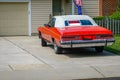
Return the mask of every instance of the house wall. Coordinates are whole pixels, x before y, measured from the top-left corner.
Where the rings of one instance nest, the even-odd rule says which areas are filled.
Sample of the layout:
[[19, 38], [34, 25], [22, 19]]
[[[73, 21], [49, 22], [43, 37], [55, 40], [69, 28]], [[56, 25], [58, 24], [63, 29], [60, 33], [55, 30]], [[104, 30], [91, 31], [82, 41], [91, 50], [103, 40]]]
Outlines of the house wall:
[[72, 1], [70, 0], [67, 1], [69, 2], [65, 2], [65, 14], [67, 15], [71, 15], [72, 13]]
[[[31, 33], [37, 33], [37, 29], [40, 25], [44, 25], [43, 24], [48, 22], [49, 21], [50, 13], [52, 16], [52, 0], [0, 0], [0, 2], [28, 2], [28, 17], [29, 15], [28, 19], [29, 27], [28, 25], [29, 35], [31, 35]], [[83, 7], [82, 5], [83, 14], [86, 14], [92, 16], [92, 17], [100, 15], [99, 14], [99, 0], [82, 0], [83, 2]], [[62, 14], [65, 15], [71, 15], [72, 13], [72, 0], [62, 0], [62, 10], [63, 10]], [[77, 14], [77, 7], [75, 10], [75, 14]]]
[[117, 11], [117, 2], [118, 4], [117, 0], [103, 0], [102, 3], [102, 9], [103, 13], [101, 13], [105, 16], [108, 16], [113, 14], [113, 13]]
[[29, 0], [0, 0], [0, 2], [27, 2], [31, 0]]
[[88, 15], [90, 15], [92, 17], [99, 16], [99, 0], [83, 0], [83, 14]]
[[32, 13], [32, 33], [37, 33], [37, 29], [39, 26], [44, 24], [48, 22], [49, 20], [49, 15], [52, 14], [52, 0], [33, 0], [31, 1], [31, 5], [32, 11], [31, 9]]
[[[82, 5], [82, 10], [84, 15], [88, 15], [92, 17], [97, 16], [99, 16], [99, 12], [100, 14], [99, 9], [99, 0], [82, 0], [83, 6]], [[70, 0], [70, 2], [68, 3], [66, 3], [66, 12], [65, 10], [66, 14], [71, 14], [72, 12], [72, 1]], [[75, 14], [77, 14], [77, 9], [75, 5]]]

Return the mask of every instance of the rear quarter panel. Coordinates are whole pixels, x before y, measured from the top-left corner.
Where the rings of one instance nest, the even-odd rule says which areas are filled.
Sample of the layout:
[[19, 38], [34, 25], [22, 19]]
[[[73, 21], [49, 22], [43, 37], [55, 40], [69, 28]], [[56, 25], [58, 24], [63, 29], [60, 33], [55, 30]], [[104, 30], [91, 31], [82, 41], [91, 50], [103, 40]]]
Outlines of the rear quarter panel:
[[41, 37], [48, 41], [49, 42], [51, 42], [52, 44], [54, 38], [54, 40], [55, 40], [58, 45], [59, 45], [59, 42], [61, 38], [61, 35], [59, 31], [55, 28], [51, 27], [46, 27], [42, 26], [38, 28], [38, 30], [41, 34]]

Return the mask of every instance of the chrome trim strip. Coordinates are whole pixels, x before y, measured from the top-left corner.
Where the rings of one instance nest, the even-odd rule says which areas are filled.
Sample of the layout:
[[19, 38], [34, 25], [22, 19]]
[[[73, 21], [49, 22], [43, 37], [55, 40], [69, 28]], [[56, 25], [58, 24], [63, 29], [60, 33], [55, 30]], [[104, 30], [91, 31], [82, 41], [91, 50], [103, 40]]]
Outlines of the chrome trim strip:
[[66, 41], [61, 41], [61, 43], [60, 41], [61, 47], [65, 48], [69, 48], [82, 47], [92, 47], [101, 46], [105, 46], [112, 45], [115, 41], [115, 39], [113, 38], [111, 39], [102, 39], [88, 40], [80, 40]]

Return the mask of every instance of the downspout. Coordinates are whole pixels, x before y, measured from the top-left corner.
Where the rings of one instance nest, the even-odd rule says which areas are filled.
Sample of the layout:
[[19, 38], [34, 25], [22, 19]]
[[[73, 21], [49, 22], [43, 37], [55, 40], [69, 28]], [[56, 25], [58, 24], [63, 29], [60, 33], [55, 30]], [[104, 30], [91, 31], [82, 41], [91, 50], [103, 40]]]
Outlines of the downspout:
[[72, 15], [74, 15], [75, 11], [74, 4], [73, 0], [72, 1]]
[[28, 35], [31, 36], [32, 34], [32, 18], [30, 17], [32, 17], [31, 4], [31, 0], [29, 0], [28, 5]]

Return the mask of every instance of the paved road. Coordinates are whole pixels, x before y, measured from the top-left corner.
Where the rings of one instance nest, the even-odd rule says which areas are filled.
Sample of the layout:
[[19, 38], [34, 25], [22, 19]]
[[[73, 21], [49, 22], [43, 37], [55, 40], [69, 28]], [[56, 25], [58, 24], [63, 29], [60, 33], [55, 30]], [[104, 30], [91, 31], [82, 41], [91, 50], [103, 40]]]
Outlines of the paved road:
[[115, 79], [112, 78], [112, 80], [120, 80], [120, 56], [114, 54], [109, 52], [105, 51], [102, 53], [96, 53], [94, 49], [88, 48], [82, 49], [84, 48], [79, 49], [75, 49], [69, 50], [71, 49], [64, 50], [64, 54], [55, 54], [53, 49], [51, 45], [50, 44], [46, 47], [41, 47], [40, 42], [40, 40], [35, 36], [30, 37], [24, 36], [19, 36], [15, 37], [0, 37], [0, 80], [66, 80], [71, 79], [69, 80], [76, 79], [89, 79], [89, 78], [93, 79], [97, 78], [101, 78], [118, 77]]

